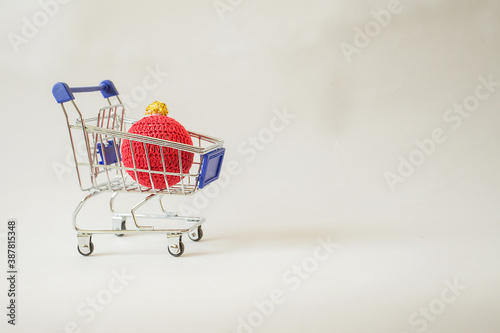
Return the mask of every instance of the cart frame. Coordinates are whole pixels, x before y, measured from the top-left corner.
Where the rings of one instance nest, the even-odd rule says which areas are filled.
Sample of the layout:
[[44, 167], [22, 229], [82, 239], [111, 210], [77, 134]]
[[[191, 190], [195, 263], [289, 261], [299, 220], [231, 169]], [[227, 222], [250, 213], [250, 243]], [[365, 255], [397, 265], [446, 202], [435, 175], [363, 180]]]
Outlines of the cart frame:
[[[166, 235], [169, 253], [176, 257], [181, 256], [184, 251], [182, 236], [186, 234], [192, 241], [198, 241], [204, 236], [201, 226], [206, 220], [202, 217], [180, 216], [175, 212], [167, 212], [161, 199], [166, 195], [191, 195], [218, 179], [225, 151], [222, 140], [196, 132], [188, 131], [194, 146], [126, 132], [128, 127], [136, 121], [125, 117], [125, 108], [113, 83], [106, 79], [97, 86], [71, 88], [65, 83], [59, 82], [54, 85], [52, 92], [57, 102], [61, 105], [66, 121], [75, 163], [80, 189], [89, 193], [80, 202], [74, 211], [72, 219], [77, 235], [79, 253], [85, 256], [90, 255], [94, 249], [92, 234], [114, 234], [118, 236], [135, 233], [162, 233]], [[112, 217], [112, 229], [86, 229], [78, 227], [77, 218], [84, 205], [91, 199], [105, 192], [112, 192], [109, 204]], [[85, 118], [75, 102], [74, 93], [93, 92], [99, 90], [109, 105], [100, 108], [96, 117]], [[120, 193], [141, 193], [147, 195], [128, 212], [118, 212], [114, 206], [115, 200]], [[167, 172], [163, 150], [168, 148], [177, 151], [179, 158], [179, 172]], [[160, 228], [140, 222], [144, 219], [161, 219], [174, 220], [181, 223], [183, 227], [171, 228]], [[148, 168], [138, 168], [133, 153], [134, 142], [144, 145]], [[136, 211], [153, 198], [158, 198], [162, 214], [140, 214]], [[125, 167], [121, 162], [120, 149], [126, 139], [132, 150], [133, 167]], [[156, 170], [151, 167], [148, 151], [155, 147], [160, 151], [163, 170]], [[193, 164], [188, 173], [183, 173], [181, 154], [183, 151], [193, 154]], [[151, 187], [143, 186], [130, 177], [127, 171], [134, 173], [136, 180], [139, 172], [149, 175]], [[76, 132], [83, 137], [85, 144], [85, 153], [83, 158], [76, 153], [75, 140]], [[166, 188], [155, 188], [153, 177], [161, 177], [165, 179]], [[173, 185], [168, 185], [167, 176], [180, 177], [180, 183]], [[67, 104], [71, 104], [76, 112], [76, 119], [71, 120]], [[135, 228], [127, 230], [126, 223], [127, 218], [132, 218]], [[83, 172], [86, 168], [88, 173]]]

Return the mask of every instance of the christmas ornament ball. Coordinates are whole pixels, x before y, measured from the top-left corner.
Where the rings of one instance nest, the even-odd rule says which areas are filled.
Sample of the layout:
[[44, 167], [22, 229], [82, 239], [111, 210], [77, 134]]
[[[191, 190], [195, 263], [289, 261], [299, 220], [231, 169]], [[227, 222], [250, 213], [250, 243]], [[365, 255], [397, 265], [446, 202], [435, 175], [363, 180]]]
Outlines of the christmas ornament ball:
[[[122, 143], [121, 152], [122, 162], [125, 167], [134, 168], [134, 158], [136, 169], [148, 169], [148, 157], [152, 171], [159, 171], [163, 172], [180, 173], [179, 153], [177, 149], [166, 147], [161, 147], [161, 152], [159, 146], [150, 144], [146, 144], [146, 151], [142, 142], [132, 141], [132, 148], [129, 140], [124, 139]], [[146, 116], [132, 125], [128, 132], [132, 133], [180, 143], [193, 145], [191, 137], [184, 127], [178, 122], [172, 118], [167, 116], [168, 112], [166, 105], [156, 101], [146, 108]], [[158, 190], [167, 188], [164, 175], [152, 173], [151, 178], [148, 172], [137, 172], [137, 180], [136, 173], [132, 170], [127, 170], [127, 173], [136, 181], [140, 184], [149, 188], [153, 187]], [[194, 154], [189, 152], [181, 151], [182, 173], [188, 173], [192, 165]], [[180, 182], [180, 176], [168, 175], [167, 177], [168, 186], [172, 186]], [[165, 164], [165, 170], [163, 166], [161, 153], [163, 156], [163, 160]], [[150, 183], [152, 178], [153, 184]]]

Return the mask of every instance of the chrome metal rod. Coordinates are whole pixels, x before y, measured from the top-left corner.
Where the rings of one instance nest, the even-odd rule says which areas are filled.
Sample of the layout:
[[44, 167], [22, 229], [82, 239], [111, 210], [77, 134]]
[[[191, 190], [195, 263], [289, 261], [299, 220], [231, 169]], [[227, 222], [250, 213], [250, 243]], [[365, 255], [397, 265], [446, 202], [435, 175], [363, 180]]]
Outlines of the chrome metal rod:
[[88, 200], [95, 196], [102, 193], [103, 192], [97, 191], [96, 192], [92, 192], [88, 195], [82, 199], [76, 208], [73, 214], [73, 225], [77, 232], [83, 232], [82, 230], [78, 228], [77, 223], [77, 216], [81, 209], [87, 201]]
[[137, 228], [140, 229], [149, 229], [153, 230], [155, 228], [152, 226], [140, 226], [137, 221], [135, 213], [136, 210], [142, 206], [148, 201], [158, 195], [158, 194], [155, 193], [148, 196], [131, 209], [131, 215]]

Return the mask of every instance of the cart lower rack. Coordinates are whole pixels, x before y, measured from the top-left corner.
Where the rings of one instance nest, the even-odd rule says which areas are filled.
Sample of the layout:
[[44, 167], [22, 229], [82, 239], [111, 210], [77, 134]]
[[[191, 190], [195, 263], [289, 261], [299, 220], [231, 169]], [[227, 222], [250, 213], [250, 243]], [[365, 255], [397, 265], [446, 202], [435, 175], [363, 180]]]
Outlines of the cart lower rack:
[[[203, 217], [180, 216], [174, 212], [169, 212], [165, 209], [162, 198], [169, 195], [192, 195], [218, 179], [225, 151], [222, 140], [206, 135], [190, 131], [187, 131], [194, 145], [159, 139], [147, 136], [129, 133], [128, 128], [137, 121], [125, 117], [125, 108], [112, 81], [104, 80], [98, 86], [70, 88], [67, 84], [60, 82], [55, 84], [52, 91], [56, 100], [61, 106], [66, 119], [78, 179], [81, 190], [88, 192], [78, 205], [73, 214], [73, 226], [77, 232], [78, 250], [84, 256], [90, 255], [94, 250], [92, 234], [113, 234], [121, 236], [133, 233], [162, 233], [167, 236], [168, 250], [170, 254], [177, 257], [182, 255], [184, 251], [182, 236], [187, 235], [192, 241], [199, 241], [203, 236], [201, 225], [206, 221]], [[110, 229], [83, 229], [78, 226], [77, 217], [82, 208], [91, 199], [105, 192], [111, 193], [110, 206], [112, 223]], [[74, 93], [92, 92], [99, 90], [108, 103], [91, 117], [85, 118], [75, 102]], [[115, 209], [115, 199], [122, 193], [139, 193], [144, 195], [143, 199], [128, 211], [120, 212]], [[131, 152], [136, 146], [144, 149], [147, 162], [140, 165], [132, 153], [133, 166], [124, 166], [120, 153], [122, 145], [130, 145]], [[138, 208], [157, 197], [162, 214], [147, 214], [137, 213]], [[161, 168], [153, 167], [147, 151], [161, 151]], [[152, 223], [143, 223], [149, 219], [174, 221], [177, 226], [173, 228], [160, 227]], [[171, 161], [167, 161], [163, 152], [168, 149], [178, 155], [178, 167], [172, 170]], [[189, 170], [183, 170], [181, 154], [192, 153], [193, 161]], [[149, 186], [142, 185], [135, 180], [139, 176], [151, 179]], [[83, 143], [85, 153], [83, 158], [77, 152], [77, 143]], [[168, 180], [172, 177], [178, 177], [179, 183], [170, 185]], [[159, 187], [154, 179], [164, 179], [165, 186]], [[126, 227], [126, 219], [131, 219], [134, 225], [132, 229]]]

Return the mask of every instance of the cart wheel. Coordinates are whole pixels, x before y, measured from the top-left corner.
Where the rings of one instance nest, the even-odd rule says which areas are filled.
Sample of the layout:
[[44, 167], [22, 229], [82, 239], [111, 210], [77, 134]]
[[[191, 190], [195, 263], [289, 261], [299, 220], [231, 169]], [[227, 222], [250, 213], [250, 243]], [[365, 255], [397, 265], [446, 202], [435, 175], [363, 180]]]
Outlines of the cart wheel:
[[200, 225], [198, 228], [188, 233], [188, 237], [192, 240], [194, 241], [198, 241], [202, 239], [203, 235], [203, 231]]
[[172, 256], [177, 257], [181, 256], [183, 254], [184, 250], [184, 245], [182, 241], [180, 240], [178, 244], [173, 244], [167, 247], [168, 251]]
[[[126, 230], [126, 221], [122, 221], [124, 222], [121, 222], [120, 230]], [[121, 237], [125, 235], [123, 234], [114, 234], [118, 237]]]
[[90, 251], [87, 253], [83, 253], [81, 250], [79, 244], [77, 247], [79, 253], [84, 256], [88, 256], [93, 253], [94, 249], [94, 245], [91, 241], [89, 247]]

